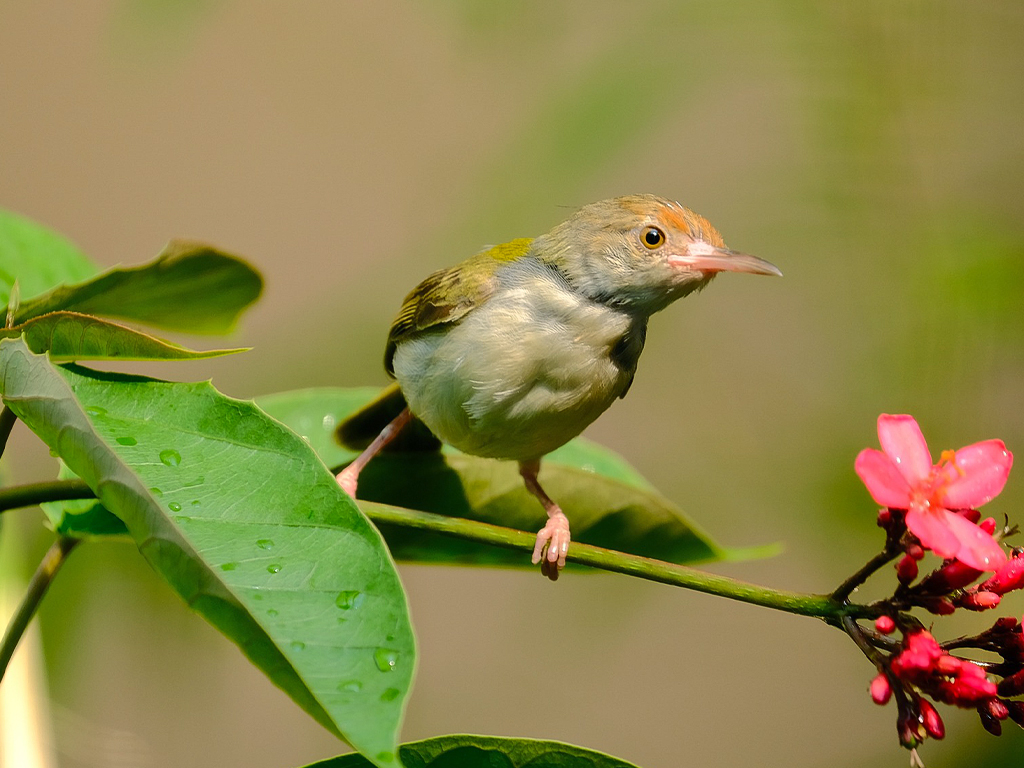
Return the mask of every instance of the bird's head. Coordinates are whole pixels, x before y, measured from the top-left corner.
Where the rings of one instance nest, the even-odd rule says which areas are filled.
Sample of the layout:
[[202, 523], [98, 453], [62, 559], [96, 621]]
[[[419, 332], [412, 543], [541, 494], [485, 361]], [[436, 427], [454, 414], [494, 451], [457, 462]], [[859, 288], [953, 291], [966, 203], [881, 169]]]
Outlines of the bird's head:
[[676, 203], [654, 195], [631, 195], [597, 202], [584, 207], [548, 233], [534, 240], [532, 250], [537, 257], [558, 269], [576, 289], [596, 300], [649, 315], [664, 308], [673, 301], [705, 286], [719, 272], [728, 271], [781, 276], [779, 269], [763, 259], [729, 250], [717, 230], [703, 217]]

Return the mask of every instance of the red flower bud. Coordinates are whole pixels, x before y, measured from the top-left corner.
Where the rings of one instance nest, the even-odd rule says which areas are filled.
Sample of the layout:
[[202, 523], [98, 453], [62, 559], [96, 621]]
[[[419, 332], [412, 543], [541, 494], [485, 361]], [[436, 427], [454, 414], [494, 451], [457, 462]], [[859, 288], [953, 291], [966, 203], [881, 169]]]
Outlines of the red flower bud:
[[1020, 701], [1007, 701], [1005, 702], [1008, 712], [1008, 717], [1019, 726], [1024, 727], [1024, 702]]
[[979, 714], [981, 722], [986, 731], [995, 736], [1000, 736], [1002, 732], [1001, 722], [986, 711], [979, 709]]
[[897, 576], [900, 583], [906, 585], [910, 584], [918, 575], [918, 568], [917, 561], [909, 555], [906, 555], [897, 562], [896, 568]]
[[1017, 625], [1017, 619], [1014, 617], [1007, 616], [1005, 617], [1001, 617], [997, 619], [992, 628], [993, 630], [1006, 631], [1012, 631]]
[[901, 746], [909, 749], [913, 749], [920, 745], [926, 736], [923, 726], [916, 717], [912, 717], [908, 715], [897, 719], [897, 731]]
[[946, 560], [941, 567], [927, 576], [919, 586], [922, 591], [932, 594], [946, 594], [969, 585], [982, 575], [983, 571], [972, 568], [957, 560]]
[[996, 527], [996, 522], [994, 518], [987, 518], [978, 523], [978, 527], [982, 530], [990, 535], [994, 534]]
[[976, 509], [963, 509], [956, 512], [971, 522], [977, 524], [980, 519], [980, 511]]
[[882, 615], [877, 618], [874, 623], [875, 629], [882, 634], [891, 634], [895, 629], [895, 621], [890, 616]]
[[925, 549], [919, 544], [914, 543], [907, 545], [905, 550], [907, 555], [918, 561], [922, 560], [925, 555]]
[[1007, 560], [988, 580], [982, 584], [980, 588], [997, 594], [1001, 594], [1021, 588], [1024, 584], [1024, 556], [1019, 555]]
[[947, 675], [953, 675], [959, 672], [963, 663], [961, 659], [944, 653], [935, 663], [935, 668], [940, 674]]
[[957, 704], [972, 704], [993, 697], [997, 694], [997, 685], [989, 680], [982, 669], [969, 661], [963, 661], [959, 674], [953, 683], [951, 692]]
[[928, 735], [937, 740], [943, 739], [945, 733], [944, 724], [938, 712], [928, 701], [921, 699], [919, 704], [922, 723]]
[[998, 684], [997, 688], [999, 695], [1006, 697], [1011, 697], [1019, 695], [1024, 692], [1024, 669], [1002, 679]]
[[890, 510], [885, 508], [879, 510], [877, 518], [877, 526], [887, 529], [892, 522], [892, 514]]
[[955, 612], [956, 608], [949, 598], [942, 598], [928, 598], [920, 600], [920, 605], [930, 612], [937, 615], [949, 615]]
[[877, 704], [884, 705], [889, 701], [892, 692], [890, 683], [887, 677], [884, 673], [879, 673], [871, 682], [869, 690], [872, 700]]
[[956, 601], [956, 605], [972, 611], [982, 611], [996, 607], [1001, 602], [1001, 596], [993, 592], [983, 591], [966, 594]]
[[1009, 716], [1009, 711], [1005, 703], [995, 697], [987, 701], [982, 705], [990, 715], [999, 720], [1004, 720]]

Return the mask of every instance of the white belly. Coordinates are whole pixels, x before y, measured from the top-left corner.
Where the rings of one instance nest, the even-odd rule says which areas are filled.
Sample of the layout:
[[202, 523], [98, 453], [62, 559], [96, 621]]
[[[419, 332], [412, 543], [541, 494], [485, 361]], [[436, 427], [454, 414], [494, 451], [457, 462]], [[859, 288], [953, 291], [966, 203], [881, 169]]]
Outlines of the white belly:
[[394, 356], [394, 372], [411, 409], [440, 439], [465, 452], [480, 456], [521, 460], [538, 458], [572, 439], [602, 413], [626, 388], [632, 376], [612, 361], [610, 351], [631, 325], [631, 319], [623, 313], [586, 300], [547, 281], [532, 281], [527, 285], [508, 288], [465, 316], [460, 322], [400, 342]]

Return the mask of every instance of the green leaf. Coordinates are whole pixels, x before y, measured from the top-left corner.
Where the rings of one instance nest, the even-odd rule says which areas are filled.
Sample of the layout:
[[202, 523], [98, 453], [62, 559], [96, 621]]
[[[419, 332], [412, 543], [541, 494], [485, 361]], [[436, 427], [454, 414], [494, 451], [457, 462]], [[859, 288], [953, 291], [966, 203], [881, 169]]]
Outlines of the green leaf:
[[0, 306], [7, 307], [13, 283], [17, 280], [22, 298], [30, 298], [65, 282], [81, 281], [96, 273], [98, 269], [91, 260], [66, 239], [26, 218], [9, 211], [0, 209]]
[[[399, 753], [406, 768], [637, 768], [633, 764], [599, 752], [559, 742], [514, 738], [468, 735], [449, 735], [401, 745]], [[362, 768], [371, 764], [362, 756], [355, 753], [313, 763], [305, 768]]]
[[171, 241], [158, 258], [148, 264], [131, 268], [115, 268], [84, 282], [57, 288], [30, 301], [23, 302], [15, 317], [16, 324], [52, 312], [63, 310], [119, 318], [171, 330], [208, 334], [220, 334], [232, 331], [240, 314], [259, 297], [262, 290], [262, 279], [258, 272], [244, 261], [201, 243], [177, 240]]
[[34, 318], [14, 327], [0, 330], [0, 338], [14, 338], [23, 335], [30, 349], [36, 353], [49, 352], [52, 362], [66, 362], [80, 360], [189, 360], [204, 359], [247, 351], [241, 348], [195, 351], [114, 322], [75, 312], [57, 311]]
[[207, 383], [175, 383], [94, 371], [74, 366], [58, 367], [30, 351], [21, 339], [0, 341], [0, 379], [4, 402], [92, 488], [105, 508], [118, 515], [148, 561], [192, 607], [237, 644], [248, 657], [312, 716], [381, 766], [394, 765], [398, 728], [415, 666], [415, 648], [406, 599], [393, 564], [376, 531], [350, 501], [306, 443], [249, 403], [226, 398]]
[[[574, 540], [677, 563], [694, 563], [733, 556], [715, 543], [673, 504], [658, 493], [617, 454], [580, 437], [544, 458], [541, 475], [545, 489], [567, 512]], [[472, 457], [447, 447], [440, 453], [384, 453], [369, 463], [360, 476], [359, 493], [361, 500], [487, 522], [527, 531], [536, 531], [544, 524], [544, 510], [526, 490], [515, 463]], [[336, 424], [380, 393], [367, 387], [351, 390], [324, 388], [281, 393], [258, 398], [259, 406], [304, 437], [329, 467], [349, 462], [356, 455], [333, 440]], [[497, 565], [530, 565], [526, 554], [432, 533], [383, 525], [379, 526], [396, 559], [420, 562], [451, 562]]]

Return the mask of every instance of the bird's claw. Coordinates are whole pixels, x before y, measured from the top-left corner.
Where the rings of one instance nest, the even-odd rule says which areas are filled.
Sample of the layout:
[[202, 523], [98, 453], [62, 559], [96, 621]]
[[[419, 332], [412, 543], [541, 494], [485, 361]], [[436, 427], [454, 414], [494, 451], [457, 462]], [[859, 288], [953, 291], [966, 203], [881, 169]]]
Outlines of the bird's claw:
[[542, 571], [552, 580], [557, 579], [559, 573], [566, 563], [566, 556], [570, 542], [570, 532], [568, 518], [558, 509], [550, 513], [548, 521], [542, 529], [538, 532], [532, 558], [533, 564], [541, 564]]

